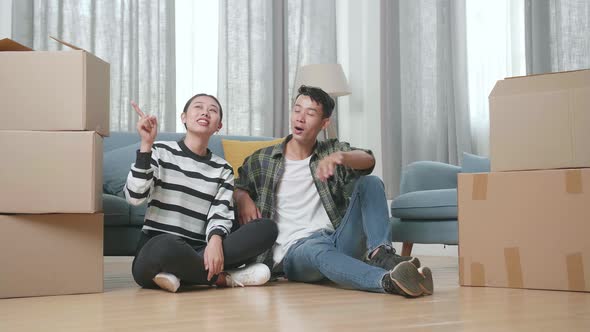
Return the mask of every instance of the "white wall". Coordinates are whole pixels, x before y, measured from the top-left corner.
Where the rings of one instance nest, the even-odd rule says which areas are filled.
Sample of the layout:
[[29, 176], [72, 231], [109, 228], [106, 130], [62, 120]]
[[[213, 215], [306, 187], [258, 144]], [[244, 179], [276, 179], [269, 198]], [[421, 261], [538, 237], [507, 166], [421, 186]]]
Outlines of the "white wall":
[[7, 38], [11, 38], [12, 32], [12, 0], [0, 0], [0, 39]]
[[348, 142], [353, 146], [372, 150], [377, 161], [373, 174], [382, 177], [382, 159], [380, 114], [381, 108], [380, 81], [380, 1], [343, 0], [336, 2], [337, 12], [337, 28], [338, 62], [342, 64], [352, 90], [351, 95], [338, 98], [338, 105], [339, 139]]

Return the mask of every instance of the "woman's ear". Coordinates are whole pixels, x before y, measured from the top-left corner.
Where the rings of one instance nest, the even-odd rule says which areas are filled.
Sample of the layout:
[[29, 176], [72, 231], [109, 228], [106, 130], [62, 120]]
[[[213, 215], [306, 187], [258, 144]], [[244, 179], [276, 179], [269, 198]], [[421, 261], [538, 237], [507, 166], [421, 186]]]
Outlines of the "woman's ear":
[[186, 112], [182, 112], [181, 115], [181, 120], [183, 124], [186, 124]]
[[218, 128], [217, 131], [221, 130], [223, 126], [222, 122], [219, 122]]

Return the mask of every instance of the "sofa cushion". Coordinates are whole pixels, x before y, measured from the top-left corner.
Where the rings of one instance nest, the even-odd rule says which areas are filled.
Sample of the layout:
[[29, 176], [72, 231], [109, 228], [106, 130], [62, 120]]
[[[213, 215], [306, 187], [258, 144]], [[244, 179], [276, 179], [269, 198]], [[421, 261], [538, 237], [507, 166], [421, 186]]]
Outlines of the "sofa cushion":
[[412, 192], [401, 195], [394, 199], [391, 205], [392, 216], [402, 219], [435, 220], [448, 220], [457, 219], [457, 189], [439, 189], [437, 190], [429, 190]]
[[106, 152], [105, 153], [103, 159], [103, 192], [109, 194], [124, 197], [123, 189], [126, 182], [127, 176], [130, 171], [131, 166], [134, 162], [136, 157], [136, 152], [139, 148], [139, 143], [134, 144], [122, 147]]
[[226, 139], [222, 139], [223, 149], [225, 153], [225, 158], [228, 162], [234, 169], [234, 175], [237, 179], [238, 175], [237, 172], [238, 168], [242, 165], [245, 158], [249, 156], [253, 153], [259, 149], [273, 145], [281, 143], [283, 141], [283, 137], [278, 139], [270, 140], [248, 141], [234, 140]]
[[243, 136], [221, 135], [214, 135], [211, 136], [208, 144], [208, 148], [215, 154], [220, 157], [226, 159], [226, 155], [224, 149], [223, 140], [227, 140], [250, 141], [262, 141], [273, 140], [273, 137], [255, 136]]
[[486, 157], [471, 154], [464, 152], [463, 155], [462, 165], [461, 172], [464, 173], [473, 173], [490, 172], [490, 159]]
[[144, 202], [144, 203], [137, 206], [131, 205], [130, 206], [130, 224], [135, 225], [143, 225], [145, 217], [145, 215], [147, 207], [147, 202]]
[[105, 226], [125, 226], [129, 225], [129, 205], [126, 200], [120, 197], [108, 194], [103, 194], [103, 204], [104, 222]]

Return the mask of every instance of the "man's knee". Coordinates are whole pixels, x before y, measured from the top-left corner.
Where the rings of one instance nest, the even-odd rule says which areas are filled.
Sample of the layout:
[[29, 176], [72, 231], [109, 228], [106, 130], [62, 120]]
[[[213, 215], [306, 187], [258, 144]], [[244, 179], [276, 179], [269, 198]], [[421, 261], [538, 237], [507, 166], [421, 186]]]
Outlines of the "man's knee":
[[357, 181], [355, 187], [357, 192], [362, 195], [374, 195], [378, 193], [383, 193], [385, 196], [385, 186], [379, 177], [372, 175], [367, 175], [365, 176], [361, 176]]
[[384, 184], [382, 180], [378, 177], [373, 175], [366, 175], [368, 176], [363, 176], [358, 179], [356, 185], [358, 189], [362, 192], [378, 190], [379, 191], [383, 191], [384, 193]]

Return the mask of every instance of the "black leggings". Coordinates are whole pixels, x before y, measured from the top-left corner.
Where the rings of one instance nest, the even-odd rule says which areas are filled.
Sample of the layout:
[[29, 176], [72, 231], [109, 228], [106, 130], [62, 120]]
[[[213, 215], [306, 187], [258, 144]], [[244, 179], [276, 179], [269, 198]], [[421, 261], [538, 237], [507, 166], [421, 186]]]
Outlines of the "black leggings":
[[[135, 258], [132, 265], [132, 274], [137, 284], [145, 288], [156, 288], [157, 286], [152, 279], [160, 272], [171, 273], [180, 279], [182, 285], [211, 285], [216, 281], [217, 275], [211, 281], [207, 280], [208, 273], [205, 269], [203, 256], [206, 245], [200, 242], [189, 240], [176, 235], [153, 231], [148, 231], [148, 233], [142, 232], [138, 245]], [[242, 226], [227, 236], [222, 242], [224, 257], [224, 270], [234, 268], [254, 261], [256, 257], [272, 247], [278, 234], [277, 226], [271, 219], [258, 219]]]

